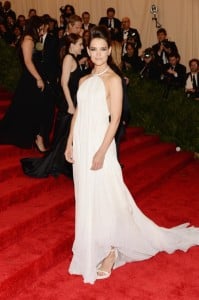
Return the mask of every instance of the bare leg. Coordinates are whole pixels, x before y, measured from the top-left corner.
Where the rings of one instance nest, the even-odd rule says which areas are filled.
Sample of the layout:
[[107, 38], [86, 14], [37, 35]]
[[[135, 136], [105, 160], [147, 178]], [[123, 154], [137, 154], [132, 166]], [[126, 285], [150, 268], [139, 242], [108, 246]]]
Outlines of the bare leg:
[[36, 137], [35, 143], [37, 147], [40, 152], [46, 152], [47, 150], [44, 144], [43, 137], [42, 136], [38, 134]]
[[118, 254], [117, 249], [113, 247], [108, 255], [97, 268], [97, 279], [103, 279], [108, 278], [111, 274], [111, 272], [116, 261]]

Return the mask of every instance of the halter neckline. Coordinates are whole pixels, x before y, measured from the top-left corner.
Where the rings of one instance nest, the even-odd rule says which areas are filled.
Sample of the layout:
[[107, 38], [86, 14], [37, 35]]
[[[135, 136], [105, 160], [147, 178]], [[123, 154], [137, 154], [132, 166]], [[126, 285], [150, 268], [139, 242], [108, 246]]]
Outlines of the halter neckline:
[[97, 73], [93, 73], [93, 75], [98, 76], [102, 75], [108, 70], [109, 66], [108, 66], [101, 72]]

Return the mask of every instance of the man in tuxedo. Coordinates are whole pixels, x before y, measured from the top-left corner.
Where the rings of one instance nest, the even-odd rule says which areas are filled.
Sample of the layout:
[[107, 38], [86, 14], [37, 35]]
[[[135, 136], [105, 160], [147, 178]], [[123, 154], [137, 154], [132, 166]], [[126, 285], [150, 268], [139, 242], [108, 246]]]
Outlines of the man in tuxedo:
[[168, 57], [168, 63], [164, 65], [163, 70], [161, 77], [162, 82], [165, 84], [165, 90], [163, 96], [163, 98], [167, 99], [170, 89], [184, 88], [186, 79], [186, 67], [178, 62], [180, 61], [180, 57], [178, 53], [170, 53]]
[[175, 42], [171, 41], [169, 41], [167, 37], [167, 33], [165, 29], [164, 28], [160, 28], [159, 30], [158, 28], [157, 35], [158, 43], [154, 44], [152, 47], [152, 48], [157, 60], [163, 65], [168, 63], [168, 57], [170, 53], [178, 53], [178, 50], [176, 45]]
[[189, 71], [186, 75], [186, 79], [185, 90], [187, 97], [195, 98], [199, 98], [199, 60], [195, 58], [191, 59], [189, 62], [190, 73]]
[[94, 28], [95, 24], [91, 23], [90, 22], [90, 13], [88, 11], [84, 11], [82, 14], [82, 27], [84, 30], [88, 30], [90, 31], [93, 26]]
[[127, 42], [131, 42], [134, 46], [135, 51], [138, 56], [138, 51], [141, 47], [142, 46], [140, 36], [137, 29], [133, 28], [130, 27], [130, 20], [128, 17], [124, 17], [122, 20], [122, 21], [121, 40], [123, 45], [123, 49], [122, 54], [123, 56], [126, 52], [126, 44]]
[[102, 17], [99, 22], [99, 25], [105, 25], [111, 33], [111, 38], [114, 40], [119, 40], [120, 36], [121, 28], [121, 23], [119, 19], [115, 18], [115, 9], [111, 7], [110, 6], [107, 10], [107, 15], [106, 17]]
[[40, 73], [42, 77], [45, 82], [45, 88], [43, 92], [43, 103], [42, 107], [43, 111], [43, 117], [39, 134], [43, 137], [44, 143], [47, 147], [49, 144], [49, 136], [52, 128], [54, 117], [55, 107], [56, 101], [56, 97], [58, 93], [58, 79], [60, 74], [59, 55], [59, 44], [58, 37], [54, 34], [49, 32], [49, 25], [52, 19], [47, 15], [43, 16], [45, 26], [44, 27], [44, 33], [40, 42], [42, 43], [42, 51], [38, 51], [38, 55], [40, 55], [39, 64]]
[[8, 16], [12, 17], [13, 20], [16, 21], [16, 14], [11, 8], [11, 2], [9, 1], [5, 1], [3, 7], [3, 18], [5, 23], [6, 21]]

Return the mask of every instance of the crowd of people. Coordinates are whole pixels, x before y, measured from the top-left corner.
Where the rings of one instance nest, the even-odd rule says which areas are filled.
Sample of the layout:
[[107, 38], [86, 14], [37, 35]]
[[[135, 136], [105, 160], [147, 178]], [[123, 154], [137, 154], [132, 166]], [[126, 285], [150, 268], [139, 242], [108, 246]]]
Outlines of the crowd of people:
[[[143, 61], [139, 61], [138, 54], [141, 47], [141, 41], [138, 31], [130, 27], [130, 18], [124, 18], [122, 22], [114, 17], [115, 11], [112, 7], [107, 9], [107, 16], [100, 19], [99, 25], [89, 24], [89, 12], [84, 12], [81, 17], [75, 14], [74, 8], [70, 5], [61, 8], [61, 26], [57, 28], [56, 23], [49, 15], [37, 16], [36, 11], [30, 10], [29, 18], [25, 22], [20, 43], [20, 53], [23, 66], [23, 72], [14, 95], [13, 101], [0, 124], [0, 144], [13, 144], [20, 147], [29, 148], [34, 144], [40, 152], [48, 152], [41, 158], [26, 158], [21, 160], [24, 171], [27, 175], [37, 177], [44, 177], [50, 174], [55, 176], [62, 173], [73, 177], [75, 189], [76, 210], [75, 231], [75, 238], [72, 250], [73, 254], [69, 269], [70, 274], [82, 275], [85, 283], [93, 283], [98, 279], [104, 279], [109, 277], [113, 269], [130, 262], [148, 259], [161, 251], [172, 252], [178, 249], [186, 251], [190, 246], [199, 245], [199, 228], [189, 227], [188, 223], [169, 229], [160, 227], [154, 223], [141, 212], [124, 183], [118, 156], [117, 145], [124, 127], [128, 118], [128, 102], [126, 88], [128, 80], [122, 75], [123, 68], [134, 68], [143, 77], [157, 79], [157, 74], [163, 76], [162, 80], [173, 81], [167, 78], [173, 78], [176, 86], [181, 85], [184, 79], [185, 67], [179, 64], [179, 55], [174, 42], [166, 45], [166, 31], [158, 31], [159, 43], [144, 51]], [[8, 19], [17, 20], [10, 6], [10, 2], [6, 1], [1, 11], [1, 23], [8, 32]], [[120, 44], [122, 66], [111, 59], [111, 51]], [[52, 145], [49, 138], [54, 118], [55, 104], [59, 108], [56, 120]], [[189, 65], [193, 72], [196, 67], [196, 60], [192, 60]], [[163, 74], [158, 70], [163, 66], [165, 70]], [[62, 97], [57, 97], [57, 93], [62, 93]], [[13, 41], [7, 40], [13, 47]], [[148, 67], [152, 59], [152, 67]], [[2, 39], [9, 35], [2, 35]], [[170, 47], [172, 51], [166, 50]], [[135, 57], [132, 61], [131, 55]], [[57, 104], [55, 98], [59, 99]]]
[[[136, 28], [131, 27], [131, 21], [129, 17], [123, 17], [121, 21], [115, 17], [115, 8], [109, 7], [106, 12], [106, 16], [100, 18], [98, 24], [106, 26], [110, 32], [112, 43], [112, 57], [115, 64], [119, 67], [122, 72], [128, 70], [139, 74], [141, 78], [154, 79], [158, 80], [165, 84], [168, 88], [172, 87], [174, 88], [183, 87], [188, 97], [199, 98], [199, 82], [198, 84], [199, 61], [197, 58], [190, 59], [189, 64], [190, 68], [189, 72], [186, 72], [186, 67], [180, 63], [180, 54], [175, 42], [168, 40], [166, 31], [163, 27], [157, 30], [157, 43], [149, 47], [143, 51], [141, 50], [142, 44], [140, 34]], [[60, 19], [56, 20], [48, 15], [49, 19], [49, 25], [48, 32], [56, 36], [59, 41], [59, 57], [62, 63], [64, 52], [63, 46], [64, 44], [64, 38], [70, 31], [69, 19], [72, 15], [77, 17], [73, 21], [72, 27], [72, 32], [76, 33], [81, 35], [83, 39], [82, 60], [79, 61], [83, 68], [87, 68], [89, 64], [89, 60], [86, 49], [91, 29], [97, 24], [90, 23], [90, 13], [87, 11], [82, 12], [81, 17], [76, 15], [74, 7], [68, 4], [60, 8]], [[4, 39], [8, 44], [16, 48], [20, 46], [27, 21], [33, 16], [38, 14], [36, 9], [30, 9], [27, 18], [23, 15], [16, 17], [16, 13], [12, 10], [10, 1], [5, 1], [4, 6], [0, 0], [0, 38]], [[193, 68], [193, 64], [198, 66]]]
[[[62, 136], [66, 132], [65, 128], [69, 125], [69, 117], [75, 113], [75, 101], [79, 79], [92, 71], [93, 64], [87, 52], [91, 31], [96, 25], [90, 22], [90, 15], [89, 11], [83, 11], [81, 16], [77, 15], [73, 6], [68, 4], [60, 8], [60, 17], [59, 21], [46, 14], [38, 16], [35, 8], [29, 9], [28, 16], [21, 15], [17, 17], [15, 12], [11, 9], [11, 1], [5, 1], [3, 5], [0, 0], [0, 37], [9, 45], [16, 48], [23, 67], [23, 74], [19, 82], [11, 105], [0, 125], [0, 144], [9, 143], [25, 148], [35, 147], [49, 158], [49, 152], [54, 151], [51, 156], [60, 148], [58, 137]], [[167, 98], [171, 88], [184, 88], [187, 97], [198, 99], [199, 95], [199, 60], [194, 58], [189, 61], [190, 72], [186, 72], [186, 67], [180, 63], [180, 54], [175, 42], [168, 40], [166, 29], [160, 28], [157, 32], [157, 43], [145, 49], [140, 56], [142, 44], [140, 34], [136, 28], [131, 27], [130, 17], [123, 17], [121, 21], [115, 17], [115, 11], [114, 7], [108, 7], [105, 17], [101, 17], [97, 25], [106, 27], [110, 34], [112, 51], [109, 60], [109, 65], [122, 77], [124, 95], [123, 100], [123, 112], [121, 122], [116, 137], [118, 151], [121, 138], [130, 119], [130, 115], [126, 90], [128, 85], [126, 74], [135, 73], [142, 79], [156, 80], [165, 85], [163, 98]], [[59, 160], [52, 164], [52, 168], [47, 171], [43, 170], [44, 162], [40, 160], [43, 172], [35, 172], [35, 165], [38, 170], [38, 161], [23, 161], [24, 171], [28, 174], [42, 177], [52, 173], [58, 174], [61, 167], [58, 163], [63, 164], [64, 158], [62, 154], [62, 162]], [[68, 57], [77, 64], [78, 74], [74, 80], [73, 72], [74, 66], [68, 65]], [[76, 54], [71, 51], [68, 44], [71, 39], [72, 44], [80, 47], [81, 51]], [[56, 108], [58, 108], [53, 141], [50, 137], [52, 132]], [[75, 40], [80, 41], [76, 45]], [[64, 131], [60, 134], [62, 128]]]

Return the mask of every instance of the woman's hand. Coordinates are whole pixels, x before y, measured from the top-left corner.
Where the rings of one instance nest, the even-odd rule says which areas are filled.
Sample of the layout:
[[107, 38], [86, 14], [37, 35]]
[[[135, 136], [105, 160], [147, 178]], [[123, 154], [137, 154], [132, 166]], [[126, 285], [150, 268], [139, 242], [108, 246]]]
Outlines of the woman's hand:
[[68, 108], [68, 111], [67, 112], [72, 115], [75, 113], [75, 109], [74, 105], [70, 105]]
[[102, 168], [103, 166], [104, 161], [104, 157], [105, 157], [103, 153], [99, 151], [97, 151], [93, 158], [92, 163], [91, 170], [98, 170]]
[[40, 90], [41, 88], [42, 93], [45, 87], [45, 85], [42, 79], [40, 78], [41, 79], [37, 79], [37, 86]]
[[74, 163], [73, 156], [73, 149], [72, 145], [67, 145], [66, 148], [64, 155], [65, 155], [65, 159], [70, 163]]

